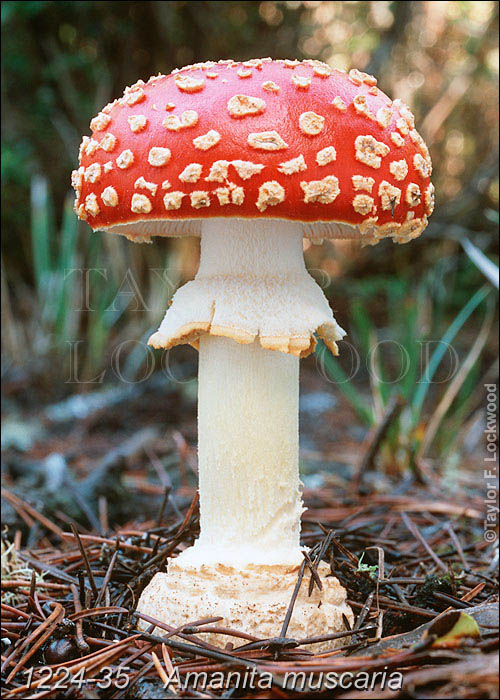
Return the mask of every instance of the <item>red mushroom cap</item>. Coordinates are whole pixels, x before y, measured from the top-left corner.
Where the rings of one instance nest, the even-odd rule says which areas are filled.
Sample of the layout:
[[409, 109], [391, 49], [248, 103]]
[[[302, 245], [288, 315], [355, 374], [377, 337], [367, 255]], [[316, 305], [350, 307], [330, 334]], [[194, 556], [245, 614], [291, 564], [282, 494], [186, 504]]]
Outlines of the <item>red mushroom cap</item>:
[[93, 228], [122, 233], [138, 242], [152, 235], [199, 234], [199, 220], [209, 217], [271, 218], [305, 222], [305, 235], [324, 237], [360, 237], [372, 244], [389, 235], [401, 243], [421, 234], [433, 209], [432, 165], [426, 144], [414, 127], [414, 116], [400, 100], [391, 100], [376, 87], [376, 79], [355, 69], [346, 74], [318, 61], [256, 59], [240, 63], [232, 61], [210, 62], [186, 67], [166, 76], [160, 75], [126, 89], [123, 97], [108, 105], [91, 121], [92, 137], [84, 136], [80, 149], [80, 169], [73, 171], [77, 214]]

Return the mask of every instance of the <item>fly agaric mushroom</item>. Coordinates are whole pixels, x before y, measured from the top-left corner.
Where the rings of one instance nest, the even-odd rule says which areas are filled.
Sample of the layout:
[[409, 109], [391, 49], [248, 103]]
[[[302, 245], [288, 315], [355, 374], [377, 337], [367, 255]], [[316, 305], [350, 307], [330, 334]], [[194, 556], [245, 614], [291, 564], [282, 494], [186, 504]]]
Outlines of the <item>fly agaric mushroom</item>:
[[[433, 209], [430, 156], [407, 105], [389, 98], [376, 87], [376, 79], [357, 70], [344, 73], [320, 62], [259, 59], [243, 62], [225, 61], [197, 64], [135, 84], [91, 121], [92, 136], [82, 139], [79, 169], [73, 172], [77, 213], [94, 228], [121, 234], [136, 242], [150, 241], [152, 236], [201, 235], [201, 260], [196, 278], [177, 291], [160, 327], [148, 342], [158, 349], [189, 342], [199, 349], [199, 478], [201, 535], [194, 545], [169, 562], [168, 573], [158, 573], [141, 596], [139, 610], [175, 626], [209, 615], [221, 615], [226, 623], [267, 638], [278, 635], [303, 557], [299, 542], [302, 505], [298, 467], [298, 394], [299, 358], [313, 352], [318, 334], [334, 354], [344, 332], [337, 324], [321, 290], [305, 270], [301, 238], [356, 238], [370, 245], [388, 237], [401, 244], [421, 234]], [[315, 588], [310, 598], [302, 586], [296, 601], [288, 634], [306, 636], [344, 629], [343, 614], [352, 619], [343, 588], [321, 563], [322, 590]], [[225, 640], [213, 635], [208, 640], [218, 644]]]

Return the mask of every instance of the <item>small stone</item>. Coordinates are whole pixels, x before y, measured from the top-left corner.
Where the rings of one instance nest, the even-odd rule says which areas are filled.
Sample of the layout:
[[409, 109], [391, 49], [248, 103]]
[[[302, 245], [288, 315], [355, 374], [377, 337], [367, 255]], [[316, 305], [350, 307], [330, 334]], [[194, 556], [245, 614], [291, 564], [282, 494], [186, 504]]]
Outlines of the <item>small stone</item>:
[[61, 638], [59, 639], [50, 641], [47, 645], [44, 651], [44, 660], [46, 664], [53, 665], [65, 663], [79, 657], [79, 651], [73, 640], [68, 638]]

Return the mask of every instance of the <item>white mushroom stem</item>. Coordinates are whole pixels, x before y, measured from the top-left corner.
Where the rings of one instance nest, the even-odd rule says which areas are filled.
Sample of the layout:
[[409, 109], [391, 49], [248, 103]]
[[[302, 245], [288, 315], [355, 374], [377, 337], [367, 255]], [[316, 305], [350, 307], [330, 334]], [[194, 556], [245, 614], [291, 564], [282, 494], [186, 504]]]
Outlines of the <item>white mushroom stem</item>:
[[322, 291], [307, 272], [302, 254], [302, 229], [300, 224], [273, 220], [210, 219], [203, 222], [200, 265], [196, 278], [178, 291], [159, 331], [149, 342], [167, 346], [170, 338], [190, 339], [199, 345], [198, 450], [201, 532], [199, 540], [179, 557], [178, 565], [221, 563], [240, 566], [263, 563], [295, 565], [302, 560], [299, 545], [302, 506], [298, 468], [298, 413], [299, 355], [310, 348], [315, 330], [320, 329], [334, 342], [344, 333], [337, 325]]
[[258, 341], [248, 344], [240, 344], [231, 339], [206, 335], [200, 339], [198, 413], [198, 445], [201, 534], [197, 547], [203, 560], [234, 564], [253, 563], [282, 563], [300, 561], [299, 540], [302, 507], [298, 468], [298, 420], [299, 358], [284, 353], [262, 349]]
[[[243, 344], [230, 338], [205, 335], [199, 341], [198, 447], [201, 535], [195, 546], [180, 556], [179, 563], [212, 562], [242, 565], [246, 563], [295, 563], [301, 560], [299, 541], [302, 506], [298, 467], [298, 422], [299, 358], [289, 354], [262, 348], [258, 340]], [[203, 224], [200, 265], [196, 280], [208, 278], [242, 278], [242, 295], [254, 294], [256, 305], [265, 304], [269, 280], [289, 279], [299, 276], [309, 277], [304, 264], [301, 229], [282, 222], [266, 221], [208, 221]], [[248, 300], [239, 299], [240, 308], [246, 306]]]

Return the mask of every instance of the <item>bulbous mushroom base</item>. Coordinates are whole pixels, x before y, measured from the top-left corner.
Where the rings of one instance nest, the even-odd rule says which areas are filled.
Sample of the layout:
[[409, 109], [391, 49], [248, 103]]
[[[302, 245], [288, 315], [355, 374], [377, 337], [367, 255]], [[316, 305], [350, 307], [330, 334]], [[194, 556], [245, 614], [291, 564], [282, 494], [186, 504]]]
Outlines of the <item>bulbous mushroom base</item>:
[[[167, 573], [158, 573], [142, 593], [137, 610], [175, 628], [206, 617], [219, 616], [223, 619], [215, 624], [219, 627], [228, 627], [263, 640], [279, 636], [298, 577], [299, 567], [291, 565], [248, 565], [241, 569], [221, 564], [180, 565], [171, 559]], [[353, 613], [346, 601], [346, 591], [335, 577], [330, 575], [330, 568], [322, 562], [317, 569], [324, 588], [320, 591], [315, 585], [310, 597], [308, 593], [310, 575], [306, 572], [296, 599], [286, 636], [291, 638], [300, 639], [346, 631], [343, 614], [352, 626]], [[200, 637], [212, 644], [223, 647], [229, 642], [236, 646], [247, 644], [249, 640], [217, 633], [200, 633]], [[331, 648], [346, 643], [346, 638], [306, 646], [309, 651]], [[141, 621], [140, 628], [145, 629], [149, 627], [149, 623]], [[156, 633], [165, 634], [160, 628], [156, 628]]]

